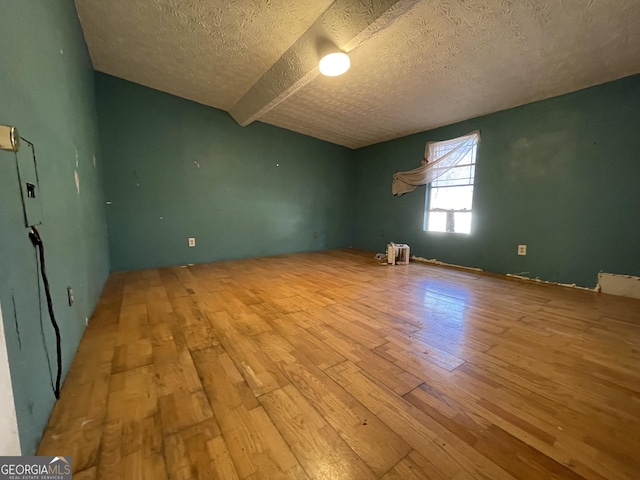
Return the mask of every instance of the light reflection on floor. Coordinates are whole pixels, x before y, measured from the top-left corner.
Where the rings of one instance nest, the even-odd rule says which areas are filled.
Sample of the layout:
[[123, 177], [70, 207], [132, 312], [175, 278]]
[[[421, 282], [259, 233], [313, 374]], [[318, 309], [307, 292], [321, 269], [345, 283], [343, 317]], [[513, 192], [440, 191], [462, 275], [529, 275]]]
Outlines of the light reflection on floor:
[[465, 343], [467, 307], [473, 300], [473, 294], [465, 287], [450, 281], [438, 279], [426, 279], [418, 285], [423, 292], [422, 299], [422, 308], [426, 308], [428, 313], [423, 318], [422, 327], [413, 334], [421, 340], [456, 357]]

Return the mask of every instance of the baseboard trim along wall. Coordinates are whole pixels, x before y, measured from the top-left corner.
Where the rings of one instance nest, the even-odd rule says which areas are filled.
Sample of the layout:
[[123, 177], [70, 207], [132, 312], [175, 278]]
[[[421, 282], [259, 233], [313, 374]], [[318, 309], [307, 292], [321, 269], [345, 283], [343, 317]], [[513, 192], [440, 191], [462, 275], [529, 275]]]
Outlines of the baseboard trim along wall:
[[624, 275], [601, 272], [598, 275], [598, 287], [602, 293], [633, 298], [640, 299], [640, 277], [628, 275]]

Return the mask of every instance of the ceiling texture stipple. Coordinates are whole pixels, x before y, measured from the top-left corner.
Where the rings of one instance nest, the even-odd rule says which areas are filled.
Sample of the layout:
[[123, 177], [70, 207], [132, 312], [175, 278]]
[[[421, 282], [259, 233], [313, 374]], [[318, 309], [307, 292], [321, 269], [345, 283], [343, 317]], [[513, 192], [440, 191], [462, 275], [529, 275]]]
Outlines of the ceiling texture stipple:
[[[640, 0], [335, 0], [109, 0], [75, 0], [95, 70], [109, 74], [230, 112], [241, 125], [257, 120], [346, 146], [356, 148], [563, 94], [640, 72]], [[315, 42], [324, 36], [351, 54], [351, 69], [339, 78], [318, 75]]]
[[369, 4], [347, 0], [336, 0], [318, 18], [300, 38], [294, 43], [231, 110], [232, 115], [241, 126], [258, 119], [285, 99], [319, 75], [319, 49], [328, 41], [333, 46], [348, 52], [365, 42], [377, 32], [385, 28], [401, 15], [417, 4], [420, 0], [378, 0]]

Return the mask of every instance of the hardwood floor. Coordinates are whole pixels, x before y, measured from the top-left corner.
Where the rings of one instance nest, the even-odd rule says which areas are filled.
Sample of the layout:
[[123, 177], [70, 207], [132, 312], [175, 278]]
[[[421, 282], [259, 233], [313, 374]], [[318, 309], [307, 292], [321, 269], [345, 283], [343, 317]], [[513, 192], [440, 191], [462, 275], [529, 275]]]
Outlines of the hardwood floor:
[[305, 479], [604, 479], [638, 479], [640, 468], [640, 301], [515, 281], [422, 264], [390, 267], [378, 265], [369, 253], [345, 250], [233, 261], [181, 268], [168, 268], [112, 274], [80, 346], [42, 440], [39, 455], [73, 455], [74, 479]]

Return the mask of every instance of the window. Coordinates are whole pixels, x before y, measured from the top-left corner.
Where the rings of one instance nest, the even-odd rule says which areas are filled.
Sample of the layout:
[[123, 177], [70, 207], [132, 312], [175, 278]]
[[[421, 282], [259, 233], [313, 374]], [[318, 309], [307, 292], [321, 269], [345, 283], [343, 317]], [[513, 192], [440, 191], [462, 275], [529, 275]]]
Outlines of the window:
[[477, 137], [466, 137], [439, 142], [430, 143], [428, 156], [430, 163], [455, 149], [459, 152], [460, 159], [456, 164], [430, 183], [427, 193], [424, 229], [433, 232], [444, 232], [469, 234], [471, 230], [473, 193], [477, 144]]

